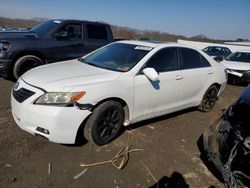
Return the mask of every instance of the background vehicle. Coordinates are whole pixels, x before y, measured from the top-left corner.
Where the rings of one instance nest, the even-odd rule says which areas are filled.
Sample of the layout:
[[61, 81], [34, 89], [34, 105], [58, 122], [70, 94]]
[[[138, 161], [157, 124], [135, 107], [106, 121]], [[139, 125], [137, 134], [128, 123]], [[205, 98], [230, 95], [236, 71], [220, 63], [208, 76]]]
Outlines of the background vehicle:
[[7, 77], [5, 78], [12, 77], [17, 78], [28, 70], [37, 66], [53, 62], [72, 59], [80, 57], [96, 49], [113, 41], [113, 35], [110, 26], [106, 24], [95, 22], [72, 20], [48, 20], [36, 26], [30, 30], [25, 32], [0, 32], [0, 76]]
[[218, 117], [206, 130], [203, 135], [203, 141], [204, 149], [208, 158], [214, 165], [217, 170], [218, 170], [229, 187], [249, 187], [250, 185], [250, 122], [249, 114], [250, 110], [250, 85], [249, 84], [236, 103], [232, 104], [225, 113]]
[[215, 104], [220, 91], [226, 87], [226, 71], [224, 67], [208, 57], [205, 53], [183, 45], [172, 43], [156, 43], [137, 41], [121, 41], [106, 46], [79, 59], [39, 67], [29, 71], [22, 76], [13, 88], [11, 100], [13, 117], [18, 125], [23, 129], [33, 134], [40, 135], [54, 142], [65, 143], [74, 143], [78, 131], [84, 132], [85, 138], [98, 145], [103, 145], [112, 141], [120, 134], [122, 127], [137, 122], [191, 107], [199, 107], [200, 111], [209, 112]]
[[220, 63], [222, 64], [227, 68], [229, 77], [229, 82], [237, 83], [238, 81], [243, 82], [250, 82], [250, 51], [239, 51], [234, 53], [229, 56], [223, 61]]
[[205, 48], [201, 51], [203, 51], [207, 54], [213, 58], [217, 61], [219, 62], [223, 60], [225, 58], [232, 53], [230, 49], [225, 47], [217, 46], [209, 46]]

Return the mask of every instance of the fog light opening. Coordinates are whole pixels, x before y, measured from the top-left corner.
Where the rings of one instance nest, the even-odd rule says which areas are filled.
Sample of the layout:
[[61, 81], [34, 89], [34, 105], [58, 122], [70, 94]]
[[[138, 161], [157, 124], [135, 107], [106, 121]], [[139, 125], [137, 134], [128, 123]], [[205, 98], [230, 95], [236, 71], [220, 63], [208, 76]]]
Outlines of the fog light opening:
[[45, 134], [49, 134], [48, 135], [50, 134], [49, 131], [49, 130], [39, 127], [37, 127], [36, 130]]

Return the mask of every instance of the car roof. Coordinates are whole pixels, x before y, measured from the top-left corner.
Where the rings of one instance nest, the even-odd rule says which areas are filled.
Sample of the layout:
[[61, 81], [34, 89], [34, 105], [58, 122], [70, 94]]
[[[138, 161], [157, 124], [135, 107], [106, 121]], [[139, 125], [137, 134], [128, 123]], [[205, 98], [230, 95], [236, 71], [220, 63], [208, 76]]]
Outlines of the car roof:
[[107, 23], [103, 22], [90, 21], [86, 20], [71, 19], [48, 19], [50, 20], [45, 20], [47, 21], [62, 22], [66, 23], [67, 22], [76, 22], [89, 23], [93, 23], [97, 24], [108, 25]]
[[178, 43], [173, 42], [169, 42], [155, 41], [150, 41], [134, 40], [123, 40], [116, 42], [118, 43], [129, 44], [133, 45], [144, 46], [153, 48], [160, 47], [169, 47], [173, 46], [178, 47], [185, 47], [189, 48], [196, 49], [196, 48], [186, 45]]
[[208, 46], [205, 48], [227, 48], [229, 47], [219, 46]]
[[245, 53], [250, 53], [250, 50], [249, 49], [245, 49], [243, 50], [239, 50], [234, 53], [240, 52]]

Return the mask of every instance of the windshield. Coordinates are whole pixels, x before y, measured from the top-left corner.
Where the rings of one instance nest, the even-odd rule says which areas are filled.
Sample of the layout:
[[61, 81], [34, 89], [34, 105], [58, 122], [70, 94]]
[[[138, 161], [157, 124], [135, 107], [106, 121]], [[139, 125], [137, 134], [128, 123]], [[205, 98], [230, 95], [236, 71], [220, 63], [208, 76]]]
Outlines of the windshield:
[[227, 50], [225, 49], [227, 48], [220, 47], [207, 47], [202, 50], [203, 51], [209, 53], [222, 53]]
[[32, 28], [30, 31], [33, 32], [40, 34], [45, 34], [50, 32], [55, 27], [62, 22], [59, 21], [49, 20], [50, 21], [46, 21], [39, 24]]
[[88, 64], [98, 67], [111, 70], [123, 72], [127, 72], [137, 64], [152, 48], [143, 46], [139, 46], [130, 44], [117, 43], [113, 43], [113, 44], [107, 46], [91, 54], [84, 58], [80, 58], [79, 61]]
[[234, 61], [241, 62], [250, 63], [250, 53], [242, 52], [236, 52], [232, 54], [225, 59], [228, 61]]

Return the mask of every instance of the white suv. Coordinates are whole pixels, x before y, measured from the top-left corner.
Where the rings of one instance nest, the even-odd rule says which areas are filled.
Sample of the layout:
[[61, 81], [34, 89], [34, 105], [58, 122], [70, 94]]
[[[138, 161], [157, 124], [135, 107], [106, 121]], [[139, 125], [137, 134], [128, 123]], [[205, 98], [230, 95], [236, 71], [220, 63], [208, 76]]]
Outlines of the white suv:
[[132, 123], [196, 106], [203, 111], [210, 111], [214, 105], [221, 90], [225, 88], [227, 76], [224, 67], [213, 60], [203, 52], [180, 44], [172, 43], [156, 43], [137, 41], [120, 41], [101, 48], [81, 58], [64, 62], [42, 66], [29, 71], [22, 76], [15, 85], [12, 91], [11, 103], [13, 116], [19, 127], [30, 133], [42, 136], [54, 142], [71, 144], [75, 143], [76, 135], [80, 133], [95, 144], [102, 145], [109, 143], [119, 135], [123, 125], [126, 126]]

